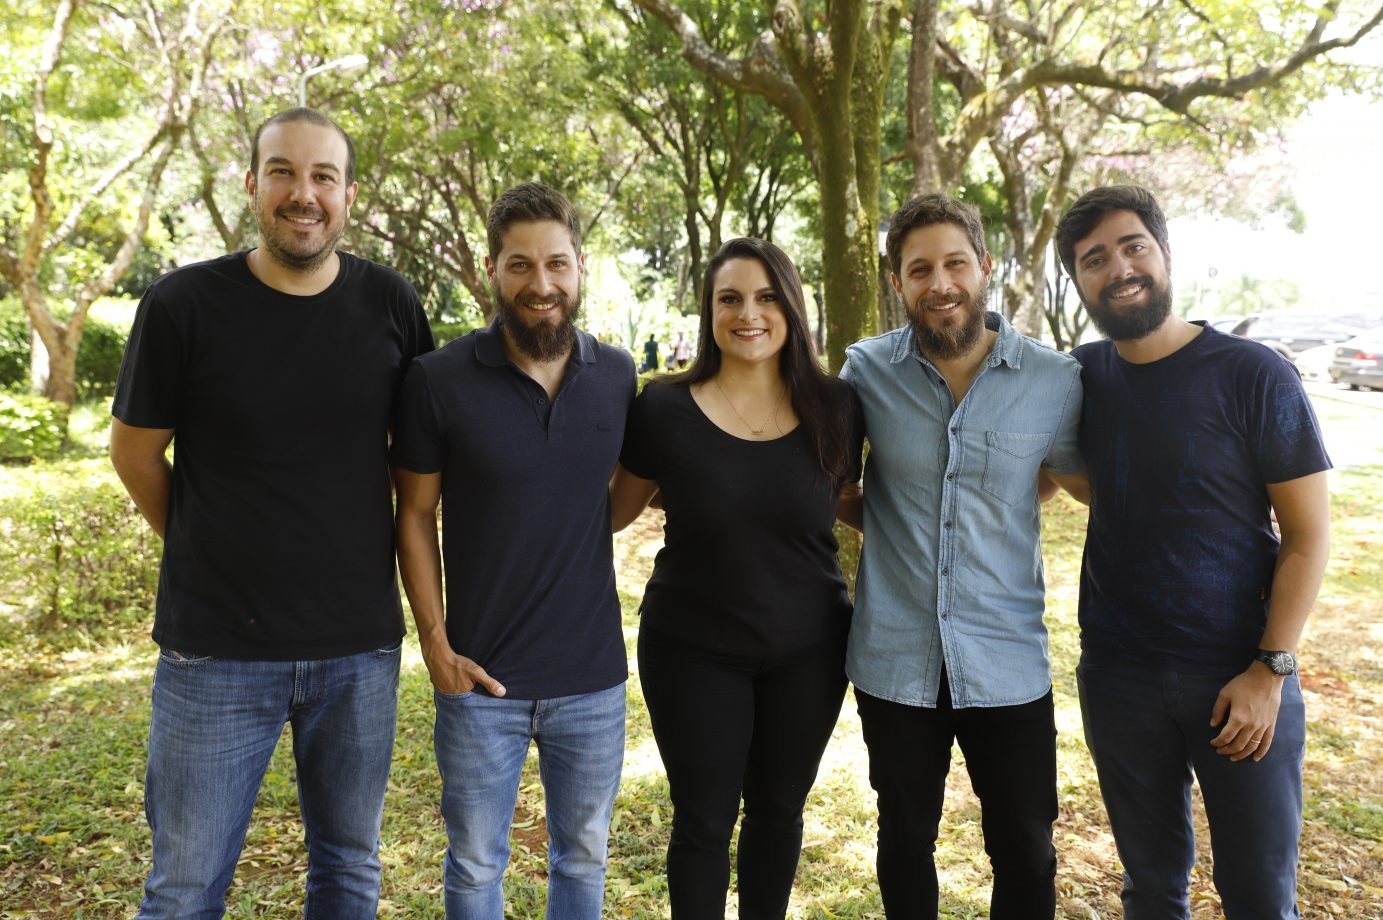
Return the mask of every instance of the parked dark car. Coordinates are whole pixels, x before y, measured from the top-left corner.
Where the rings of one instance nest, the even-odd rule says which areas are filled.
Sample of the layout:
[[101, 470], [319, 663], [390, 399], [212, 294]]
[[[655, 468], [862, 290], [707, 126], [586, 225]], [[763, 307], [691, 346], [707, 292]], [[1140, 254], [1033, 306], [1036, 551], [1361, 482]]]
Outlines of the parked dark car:
[[1232, 330], [1233, 334], [1258, 341], [1277, 351], [1289, 360], [1294, 360], [1298, 353], [1317, 346], [1341, 343], [1383, 323], [1383, 318], [1361, 314], [1320, 315], [1299, 313], [1265, 313], [1247, 316]]
[[1328, 369], [1329, 378], [1335, 382], [1345, 384], [1351, 389], [1383, 389], [1383, 326], [1351, 339], [1336, 347], [1334, 357]]

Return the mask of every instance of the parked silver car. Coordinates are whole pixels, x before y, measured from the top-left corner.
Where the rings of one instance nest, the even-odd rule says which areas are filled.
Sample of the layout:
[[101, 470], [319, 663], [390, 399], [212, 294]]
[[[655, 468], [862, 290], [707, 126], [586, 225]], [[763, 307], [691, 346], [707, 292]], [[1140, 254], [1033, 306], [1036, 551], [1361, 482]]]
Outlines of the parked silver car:
[[1333, 359], [1328, 369], [1329, 378], [1334, 382], [1347, 385], [1351, 389], [1383, 389], [1383, 327], [1378, 327], [1336, 346]]

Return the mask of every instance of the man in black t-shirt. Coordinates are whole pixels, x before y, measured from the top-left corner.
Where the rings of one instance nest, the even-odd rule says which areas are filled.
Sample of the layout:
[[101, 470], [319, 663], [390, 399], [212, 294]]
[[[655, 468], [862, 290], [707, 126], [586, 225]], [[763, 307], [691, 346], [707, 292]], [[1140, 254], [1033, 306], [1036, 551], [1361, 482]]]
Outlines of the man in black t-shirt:
[[[258, 789], [285, 723], [290, 724], [309, 856], [305, 914], [350, 920], [375, 917], [380, 884], [379, 830], [392, 751], [403, 622], [394, 569], [388, 442], [394, 399], [407, 364], [433, 344], [416, 292], [397, 272], [335, 250], [357, 190], [351, 140], [338, 126], [313, 110], [299, 108], [266, 120], [255, 135], [246, 187], [260, 232], [261, 247], [178, 269], [152, 284], [139, 305], [116, 388], [111, 459], [138, 508], [164, 542], [153, 636], [161, 648], [152, 693], [145, 808], [153, 835], [153, 862], [138, 917], [221, 916]], [[174, 464], [164, 454], [176, 437]]]
[[[494, 323], [415, 361], [403, 384], [393, 456], [398, 491], [399, 563], [435, 692], [435, 751], [443, 782], [442, 807], [449, 843], [444, 872], [447, 917], [503, 918], [502, 882], [522, 766], [531, 743], [537, 743], [549, 840], [548, 916], [572, 920], [599, 920], [603, 898], [608, 828], [623, 759], [627, 665], [614, 578], [608, 488], [621, 447], [626, 413], [634, 395], [634, 366], [627, 352], [601, 343], [575, 327], [584, 268], [577, 215], [565, 197], [541, 185], [525, 184], [503, 193], [489, 214], [487, 271], [500, 308]], [[442, 502], [443, 546], [439, 548], [436, 516]], [[446, 576], [444, 614], [442, 553]]]
[[1077, 674], [1086, 734], [1124, 870], [1123, 906], [1129, 918], [1189, 918], [1188, 887], [1196, 852], [1190, 804], [1193, 772], [1202, 792], [1212, 837], [1215, 885], [1229, 920], [1295, 918], [1305, 732], [1304, 708], [1294, 653], [1327, 563], [1329, 511], [1326, 471], [1331, 465], [1296, 369], [1266, 346], [1179, 319], [1172, 311], [1167, 219], [1146, 189], [1114, 185], [1082, 195], [1062, 219], [1056, 233], [1057, 251], [1091, 317], [1108, 339], [1076, 348], [1085, 392], [1080, 442], [1088, 469], [1091, 509], [1080, 584], [1081, 659]]

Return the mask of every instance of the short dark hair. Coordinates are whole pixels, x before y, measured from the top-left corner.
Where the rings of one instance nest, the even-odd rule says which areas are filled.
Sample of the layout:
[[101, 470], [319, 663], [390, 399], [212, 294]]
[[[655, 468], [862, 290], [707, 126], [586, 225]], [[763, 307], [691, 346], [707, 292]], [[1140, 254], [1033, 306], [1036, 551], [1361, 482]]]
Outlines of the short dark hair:
[[1146, 188], [1130, 185], [1116, 185], [1097, 188], [1082, 195], [1062, 216], [1055, 231], [1055, 241], [1059, 258], [1069, 277], [1075, 279], [1075, 244], [1091, 234], [1099, 223], [1112, 211], [1129, 211], [1135, 213], [1165, 253], [1168, 249], [1168, 235], [1166, 218], [1155, 197]]
[[886, 240], [886, 250], [892, 272], [898, 276], [901, 272], [902, 247], [907, 237], [914, 229], [934, 224], [947, 223], [960, 227], [967, 235], [977, 257], [982, 260], [986, 252], [983, 223], [978, 209], [968, 203], [941, 194], [933, 193], [915, 197], [904, 204], [890, 217]]
[[266, 120], [258, 126], [253, 137], [250, 166], [251, 173], [257, 177], [259, 162], [259, 144], [262, 133], [272, 125], [301, 122], [334, 129], [344, 140], [347, 150], [347, 161], [345, 167], [345, 181], [347, 185], [355, 181], [355, 164], [356, 160], [354, 144], [351, 136], [334, 121], [316, 110], [304, 107], [296, 107], [279, 113]]
[[539, 183], [525, 183], [513, 187], [502, 193], [490, 209], [486, 224], [488, 254], [492, 261], [497, 260], [502, 248], [502, 236], [515, 223], [550, 220], [563, 224], [569, 232], [574, 251], [579, 255], [581, 251], [581, 226], [578, 214], [568, 199], [557, 191]]

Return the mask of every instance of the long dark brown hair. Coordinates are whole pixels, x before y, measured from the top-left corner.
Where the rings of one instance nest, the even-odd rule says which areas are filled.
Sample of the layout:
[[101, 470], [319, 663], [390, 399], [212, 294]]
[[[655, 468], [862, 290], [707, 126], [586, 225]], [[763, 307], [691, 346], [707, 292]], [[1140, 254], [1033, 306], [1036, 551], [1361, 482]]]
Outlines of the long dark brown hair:
[[794, 411], [814, 446], [820, 468], [836, 490], [852, 478], [853, 466], [850, 456], [850, 408], [852, 401], [848, 385], [824, 372], [815, 356], [808, 327], [804, 293], [797, 270], [785, 253], [771, 242], [753, 238], [737, 238], [726, 242], [707, 264], [700, 307], [698, 352], [691, 366], [683, 372], [661, 378], [660, 382], [692, 384], [712, 379], [721, 370], [722, 354], [712, 332], [715, 279], [723, 264], [734, 259], [754, 259], [764, 267], [786, 318], [788, 339], [779, 353], [780, 372]]

